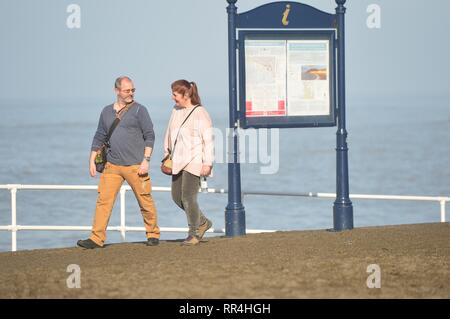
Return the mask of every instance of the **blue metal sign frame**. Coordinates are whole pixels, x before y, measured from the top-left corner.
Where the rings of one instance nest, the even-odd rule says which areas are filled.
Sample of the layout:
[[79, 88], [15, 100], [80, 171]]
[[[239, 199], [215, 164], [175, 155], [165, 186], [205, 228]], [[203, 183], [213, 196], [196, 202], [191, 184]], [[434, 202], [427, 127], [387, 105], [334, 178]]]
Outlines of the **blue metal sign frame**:
[[[238, 32], [238, 37], [237, 41], [239, 54], [239, 120], [241, 128], [284, 128], [307, 127], [325, 127], [336, 126], [336, 51], [337, 16], [317, 9], [308, 5], [296, 2], [283, 1], [265, 4], [249, 11], [237, 14], [235, 27]], [[327, 115], [305, 116], [247, 116], [246, 102], [245, 59], [245, 39], [249, 36], [280, 40], [289, 39], [329, 40], [329, 64], [329, 111]], [[285, 107], [289, 108], [287, 100]]]
[[[345, 4], [347, 0], [335, 0], [337, 6], [334, 14], [326, 13], [308, 5], [294, 2], [281, 2], [269, 3], [244, 13], [238, 14], [236, 4], [237, 0], [225, 0], [229, 3], [227, 7], [228, 19], [228, 50], [229, 82], [229, 126], [234, 133], [229, 137], [231, 148], [229, 154], [231, 160], [228, 164], [228, 203], [225, 209], [225, 230], [226, 236], [238, 236], [245, 235], [245, 209], [242, 203], [241, 182], [238, 146], [238, 126], [241, 116], [242, 108], [238, 110], [237, 57], [238, 44], [237, 31], [254, 30], [274, 31], [315, 30], [322, 30], [336, 29], [337, 41], [333, 44], [336, 49], [336, 67], [335, 71], [336, 91], [333, 95], [337, 103], [336, 116], [337, 125], [336, 140], [336, 198], [333, 208], [333, 231], [340, 231], [353, 229], [353, 205], [349, 196], [349, 182], [348, 153], [346, 121], [345, 51]], [[241, 33], [241, 37], [245, 39], [245, 33]], [[298, 123], [303, 126], [307, 123]], [[240, 48], [244, 49], [242, 43]], [[261, 123], [262, 126], [268, 123]]]
[[[239, 84], [240, 124], [242, 128], [284, 128], [307, 127], [325, 127], [336, 126], [336, 64], [335, 46], [336, 30], [330, 30], [239, 30], [238, 35], [239, 59]], [[245, 40], [250, 38], [253, 39], [270, 40], [324, 40], [328, 41], [329, 47], [329, 106], [328, 115], [296, 116], [282, 115], [284, 116], [247, 116], [246, 101], [246, 77]], [[289, 107], [289, 102], [287, 101], [285, 107], [288, 111]]]

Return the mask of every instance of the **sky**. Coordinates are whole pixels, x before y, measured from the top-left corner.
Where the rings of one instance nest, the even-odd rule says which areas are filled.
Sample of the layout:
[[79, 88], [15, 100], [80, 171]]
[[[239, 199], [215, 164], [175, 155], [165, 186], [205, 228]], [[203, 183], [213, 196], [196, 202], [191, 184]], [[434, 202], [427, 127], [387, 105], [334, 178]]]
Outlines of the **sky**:
[[[120, 75], [129, 75], [134, 81], [140, 96], [156, 98], [170, 96], [170, 82], [182, 78], [197, 82], [202, 96], [227, 100], [228, 96], [227, 2], [223, 0], [175, 0], [169, 1], [127, 0], [0, 0], [0, 70], [1, 74], [0, 99], [56, 99], [100, 99], [111, 98], [114, 79]], [[450, 37], [449, 0], [348, 0], [346, 4], [346, 60], [347, 98], [352, 99], [400, 99], [406, 102], [420, 99], [434, 99], [447, 100], [450, 96]], [[70, 4], [77, 4], [80, 9], [80, 28], [69, 28], [66, 21], [72, 12], [67, 12]], [[335, 0], [310, 0], [302, 2], [333, 14], [336, 6]], [[269, 2], [258, 0], [237, 0], [238, 14]], [[379, 28], [369, 28], [367, 20], [373, 13], [371, 4], [380, 8]]]

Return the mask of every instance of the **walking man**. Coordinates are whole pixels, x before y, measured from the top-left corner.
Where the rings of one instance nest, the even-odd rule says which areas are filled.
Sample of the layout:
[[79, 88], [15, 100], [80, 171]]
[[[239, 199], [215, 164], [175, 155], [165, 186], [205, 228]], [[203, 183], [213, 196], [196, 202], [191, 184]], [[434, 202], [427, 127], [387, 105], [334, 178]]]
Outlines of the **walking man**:
[[116, 79], [115, 84], [116, 102], [105, 107], [101, 113], [97, 130], [93, 139], [89, 163], [89, 172], [93, 178], [96, 174], [95, 159], [98, 151], [106, 141], [108, 133], [117, 116], [121, 119], [110, 137], [107, 150], [107, 162], [101, 175], [98, 187], [98, 196], [92, 230], [90, 238], [78, 241], [77, 245], [84, 248], [90, 249], [103, 247], [106, 237], [106, 231], [116, 197], [124, 181], [130, 185], [136, 197], [143, 217], [147, 239], [147, 245], [154, 246], [159, 245], [160, 230], [157, 224], [157, 211], [151, 193], [151, 183], [149, 173], [149, 164], [154, 144], [155, 137], [152, 122], [146, 107], [134, 101], [135, 88], [131, 78], [124, 76]]

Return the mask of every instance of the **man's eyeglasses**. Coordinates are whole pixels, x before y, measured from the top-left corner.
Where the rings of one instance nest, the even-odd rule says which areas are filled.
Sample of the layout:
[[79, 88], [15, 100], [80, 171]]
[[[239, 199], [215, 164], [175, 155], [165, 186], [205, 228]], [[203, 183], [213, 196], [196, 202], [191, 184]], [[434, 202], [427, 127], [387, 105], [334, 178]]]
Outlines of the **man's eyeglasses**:
[[134, 88], [132, 89], [121, 90], [121, 92], [123, 92], [127, 94], [132, 92], [133, 93], [137, 90]]

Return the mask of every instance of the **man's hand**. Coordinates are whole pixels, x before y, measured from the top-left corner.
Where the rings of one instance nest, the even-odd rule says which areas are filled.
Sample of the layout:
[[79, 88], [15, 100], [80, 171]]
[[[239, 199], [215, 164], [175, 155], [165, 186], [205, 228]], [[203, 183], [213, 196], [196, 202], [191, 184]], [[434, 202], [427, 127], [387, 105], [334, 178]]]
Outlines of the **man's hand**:
[[149, 168], [149, 163], [148, 161], [144, 159], [141, 164], [138, 171], [138, 175], [144, 175], [148, 174]]
[[203, 176], [209, 176], [211, 172], [212, 168], [212, 166], [207, 165], [203, 165], [201, 171], [200, 175]]
[[94, 161], [91, 161], [89, 167], [90, 176], [93, 177], [97, 176], [96, 175], [96, 166]]
[[97, 152], [95, 151], [91, 151], [89, 161], [89, 172], [91, 177], [95, 177], [96, 175], [96, 169], [95, 160]]

